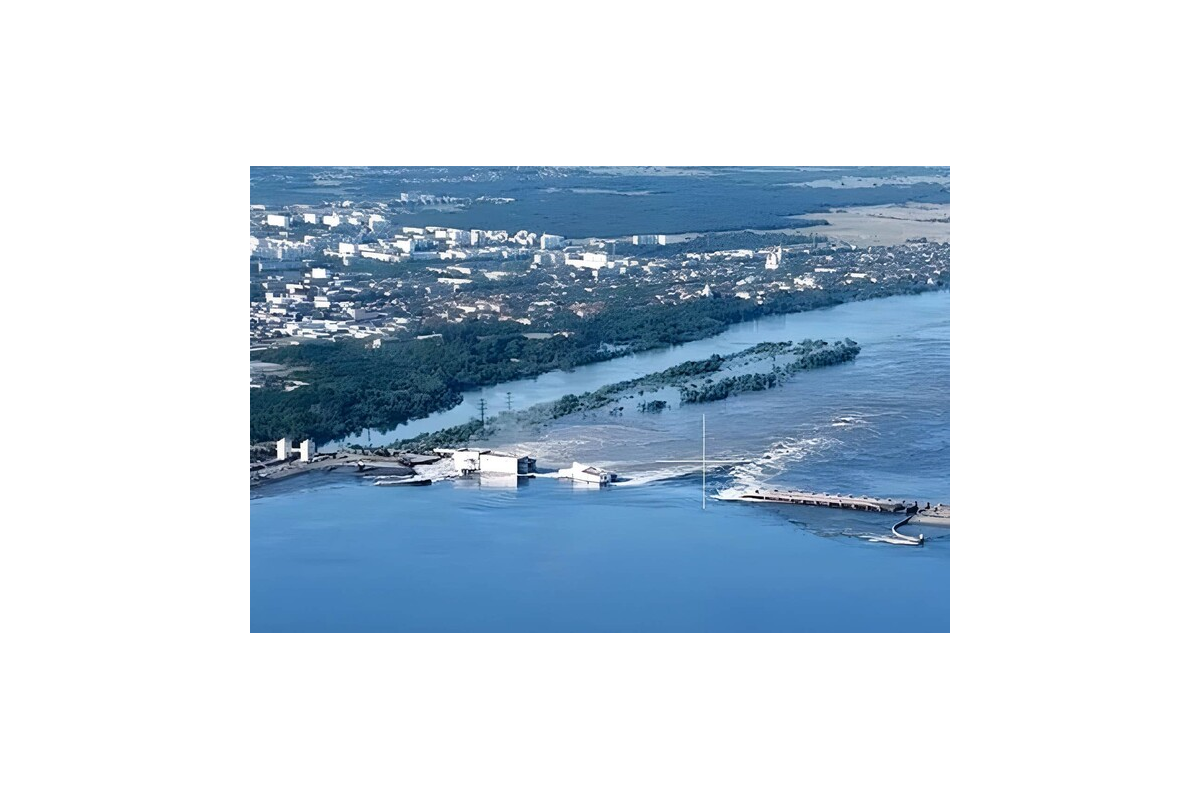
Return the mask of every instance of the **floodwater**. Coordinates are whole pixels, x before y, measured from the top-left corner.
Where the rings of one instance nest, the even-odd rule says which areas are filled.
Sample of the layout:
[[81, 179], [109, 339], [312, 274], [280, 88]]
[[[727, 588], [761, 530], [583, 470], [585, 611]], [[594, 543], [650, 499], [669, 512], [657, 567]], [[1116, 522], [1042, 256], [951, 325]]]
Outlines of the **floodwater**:
[[[582, 461], [615, 470], [628, 481], [599, 490], [545, 477], [523, 480], [516, 486], [482, 485], [477, 478], [439, 480], [429, 487], [383, 488], [352, 478], [301, 477], [277, 485], [251, 499], [251, 624], [254, 631], [945, 631], [949, 629], [949, 531], [927, 527], [924, 547], [899, 547], [867, 541], [887, 533], [897, 516], [814, 508], [792, 508], [718, 500], [740, 488], [765, 485], [949, 503], [949, 292], [862, 302], [739, 325], [711, 339], [484, 390], [490, 408], [501, 408], [509, 390], [516, 408], [652, 372], [687, 359], [736, 351], [762, 341], [854, 338], [863, 348], [855, 362], [801, 373], [781, 388], [647, 415], [635, 411], [638, 400], [537, 427], [500, 430], [485, 446], [529, 452], [545, 469]], [[701, 480], [698, 465], [674, 463], [699, 458], [704, 415], [707, 458], [740, 462], [714, 468]], [[457, 423], [442, 415], [423, 430]]]

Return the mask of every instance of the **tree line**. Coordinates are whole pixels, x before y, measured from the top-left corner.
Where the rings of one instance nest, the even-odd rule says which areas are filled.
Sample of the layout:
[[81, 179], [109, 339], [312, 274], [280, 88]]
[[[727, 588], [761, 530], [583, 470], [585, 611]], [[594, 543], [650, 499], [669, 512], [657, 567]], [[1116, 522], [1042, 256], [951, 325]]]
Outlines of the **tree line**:
[[823, 291], [781, 293], [760, 304], [729, 297], [705, 297], [673, 305], [655, 305], [633, 287], [621, 293], [598, 314], [585, 320], [568, 313], [551, 322], [570, 335], [531, 340], [522, 335], [530, 329], [514, 322], [467, 322], [426, 327], [421, 333], [441, 333], [441, 338], [385, 342], [380, 349], [366, 350], [361, 341], [316, 342], [278, 348], [262, 358], [303, 369], [294, 376], [310, 384], [287, 392], [280, 388], [251, 389], [250, 442], [311, 437], [323, 443], [369, 428], [386, 429], [458, 405], [465, 391], [560, 369], [568, 369], [625, 355], [719, 335], [731, 325], [770, 315], [809, 310], [871, 297], [920, 292], [942, 287], [916, 282], [886, 287], [875, 284], [836, 287]]

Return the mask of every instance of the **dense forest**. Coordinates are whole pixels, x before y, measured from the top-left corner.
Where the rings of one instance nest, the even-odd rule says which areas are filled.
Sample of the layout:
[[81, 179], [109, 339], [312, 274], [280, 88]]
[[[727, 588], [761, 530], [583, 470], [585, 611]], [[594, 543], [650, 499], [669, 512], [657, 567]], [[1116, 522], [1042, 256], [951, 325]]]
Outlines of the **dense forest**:
[[[391, 204], [393, 214], [405, 225], [452, 225], [463, 228], [545, 231], [573, 237], [787, 228], [796, 226], [796, 215], [837, 207], [914, 202], [949, 203], [946, 168], [846, 168], [833, 173], [826, 170], [743, 168], [675, 169], [663, 174], [625, 174], [588, 168], [547, 168], [421, 167], [393, 168], [255, 167], [250, 170], [251, 202], [276, 206], [291, 203], [324, 204], [352, 197], [361, 202], [377, 201]], [[805, 185], [809, 182], [841, 177], [927, 176], [930, 183], [886, 184], [856, 188], [833, 188]], [[452, 206], [416, 207], [393, 205], [400, 192], [455, 196], [463, 201]], [[502, 196], [514, 202], [493, 202]]]
[[612, 302], [598, 315], [584, 320], [569, 314], [558, 321], [570, 335], [531, 340], [523, 335], [528, 329], [516, 323], [468, 322], [427, 329], [441, 334], [441, 338], [388, 342], [378, 349], [366, 349], [360, 341], [316, 342], [275, 349], [265, 359], [301, 369], [293, 377], [309, 384], [287, 392], [280, 388], [251, 389], [251, 443], [289, 436], [295, 439], [310, 437], [324, 443], [367, 428], [385, 429], [455, 406], [470, 389], [609, 359], [620, 355], [688, 342], [717, 334], [734, 324], [769, 315], [828, 307], [852, 300], [940, 288], [916, 283], [886, 289], [872, 283], [826, 290], [776, 295], [762, 305], [730, 297], [708, 297], [674, 305], [650, 305], [632, 289], [624, 302]]

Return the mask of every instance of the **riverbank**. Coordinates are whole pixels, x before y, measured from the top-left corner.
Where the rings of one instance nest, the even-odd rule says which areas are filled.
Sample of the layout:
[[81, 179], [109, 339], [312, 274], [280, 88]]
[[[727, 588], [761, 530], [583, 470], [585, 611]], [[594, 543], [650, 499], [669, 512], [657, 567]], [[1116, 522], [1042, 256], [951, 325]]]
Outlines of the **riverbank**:
[[407, 439], [479, 420], [479, 404], [481, 399], [490, 412], [526, 409], [536, 404], [552, 402], [568, 394], [579, 394], [669, 368], [684, 361], [706, 359], [716, 352], [739, 350], [766, 340], [838, 339], [851, 334], [860, 345], [869, 345], [874, 341], [870, 335], [878, 315], [890, 316], [892, 308], [903, 308], [905, 313], [919, 317], [942, 313], [941, 307], [948, 304], [948, 290], [897, 295], [839, 304], [812, 310], [772, 315], [726, 326], [724, 332], [681, 344], [621, 355], [568, 370], [560, 369], [462, 392], [462, 400], [453, 407], [385, 429], [363, 430], [332, 442], [331, 447], [345, 447], [351, 445], [374, 446]]
[[411, 476], [416, 474], [416, 470], [401, 463], [397, 456], [364, 456], [348, 451], [343, 451], [329, 458], [323, 458], [316, 462], [306, 463], [296, 459], [283, 464], [273, 464], [261, 469], [250, 469], [250, 489], [266, 486], [303, 475], [349, 475], [379, 477], [388, 476]]
[[321, 444], [350, 441], [345, 433], [422, 419], [458, 405], [467, 393], [501, 381], [537, 378], [555, 369], [575, 369], [621, 357], [623, 353], [651, 352], [720, 334], [732, 326], [768, 317], [826, 309], [850, 302], [925, 293], [948, 286], [948, 274], [925, 277], [905, 272], [880, 283], [865, 279], [866, 273], [850, 273], [822, 288], [780, 289], [755, 301], [748, 291], [735, 296], [714, 293], [678, 303], [664, 303], [636, 294], [597, 303], [603, 307], [595, 314], [581, 312], [549, 339], [530, 339], [524, 326], [514, 322], [465, 321], [441, 328], [439, 337], [383, 342], [381, 347], [366, 349], [358, 342], [311, 343], [282, 348], [270, 355], [270, 361], [296, 368], [305, 385], [250, 390], [250, 441], [270, 441], [286, 436], [298, 440], [311, 438]]
[[[433, 448], [465, 446], [474, 438], [492, 436], [501, 428], [536, 426], [579, 413], [604, 411], [611, 417], [624, 416], [627, 405], [630, 412], [657, 414], [690, 404], [711, 403], [744, 393], [778, 387], [801, 371], [818, 369], [853, 360], [862, 349], [849, 338], [833, 343], [808, 339], [793, 346], [793, 341], [763, 342], [728, 355], [714, 354], [705, 360], [686, 361], [662, 371], [613, 384], [579, 395], [571, 394], [518, 411], [504, 411], [489, 421], [478, 420], [392, 443], [389, 447], [429, 453]], [[773, 369], [768, 373], [744, 372], [769, 359]], [[741, 373], [718, 379], [722, 372]], [[794, 360], [777, 363], [778, 358]]]
[[[638, 413], [635, 407], [651, 393], [627, 403], [624, 416], [587, 408], [554, 420], [495, 425], [478, 445], [500, 451], [531, 453], [543, 464], [568, 465], [575, 461], [610, 468], [637, 485], [699, 473], [697, 467], [668, 461], [699, 458], [701, 415], [707, 415], [709, 459], [747, 460], [748, 466], [735, 468], [734, 483], [743, 486], [798, 486], [821, 491], [919, 498], [948, 504], [949, 292], [881, 299], [760, 320], [731, 327], [726, 333], [688, 344], [493, 387], [467, 396], [459, 408], [409, 425], [407, 429], [433, 431], [478, 420], [478, 401], [484, 399], [489, 409], [503, 408], [510, 396], [515, 415], [541, 403], [552, 403], [571, 393], [577, 397], [599, 389], [721, 353], [745, 352], [767, 341], [835, 340], [850, 332], [863, 351], [854, 361], [816, 372], [772, 390], [741, 395], [713, 403], [675, 407], [665, 413]], [[357, 481], [284, 481], [286, 491]], [[790, 476], [790, 464], [803, 462], [803, 472]], [[347, 452], [340, 463], [353, 463], [360, 455]], [[277, 477], [326, 474], [288, 471]], [[755, 365], [738, 363], [735, 369], [754, 371]], [[376, 435], [375, 446], [394, 440]]]

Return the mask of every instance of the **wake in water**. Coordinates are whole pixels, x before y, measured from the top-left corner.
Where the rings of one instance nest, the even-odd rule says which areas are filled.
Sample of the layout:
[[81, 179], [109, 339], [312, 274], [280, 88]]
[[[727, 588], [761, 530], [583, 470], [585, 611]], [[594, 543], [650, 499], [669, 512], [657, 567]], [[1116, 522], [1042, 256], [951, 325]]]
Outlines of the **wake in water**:
[[[599, 466], [617, 473], [619, 481], [612, 486], [636, 487], [667, 480], [699, 476], [701, 469], [701, 445], [698, 439], [684, 438], [693, 431], [678, 428], [668, 431], [657, 429], [641, 420], [629, 420], [622, 423], [592, 422], [561, 424], [539, 431], [541, 435], [533, 438], [509, 439], [498, 438], [492, 446], [510, 452], [525, 452], [537, 455], [540, 469], [564, 467], [575, 461]], [[740, 452], [728, 448], [729, 434], [724, 435], [725, 447], [716, 446], [710, 431], [708, 446], [708, 478], [719, 485], [732, 483], [732, 490], [767, 485], [785, 475], [804, 459], [826, 452], [842, 444], [841, 439], [819, 433], [784, 438], [769, 445], [765, 451], [757, 454]], [[869, 428], [869, 421], [859, 416], [856, 424]]]
[[[893, 469], [898, 448], [909, 452], [923, 445], [922, 439], [894, 435], [911, 427], [903, 406], [897, 404], [908, 396], [908, 388], [888, 394], [872, 382], [870, 393], [844, 384], [856, 375], [848, 371], [823, 374], [821, 379], [787, 386], [777, 392], [741, 395], [707, 408], [707, 447], [709, 495], [720, 500], [756, 487], [854, 491], [873, 489], [872, 476], [880, 470]], [[702, 409], [676, 408], [658, 416], [626, 411], [619, 415], [591, 410], [536, 425], [500, 425], [485, 439], [472, 445], [536, 456], [539, 470], [565, 468], [577, 461], [614, 472], [619, 476], [613, 487], [637, 487], [676, 479], [699, 480], [701, 451], [700, 433]], [[940, 453], [944, 446], [933, 441], [934, 453]], [[736, 465], [717, 465], [721, 461], [743, 461]]]
[[817, 436], [809, 438], [787, 438], [772, 444], [766, 452], [744, 464], [732, 467], [729, 472], [734, 483], [723, 492], [740, 494], [748, 489], [770, 485], [772, 481], [789, 472], [791, 468], [806, 458], [829, 450], [839, 444], [839, 439], [823, 436]]
[[888, 532], [879, 534], [858, 532], [848, 532], [844, 535], [870, 543], [906, 546], [923, 546], [927, 543], [931, 543], [948, 540], [950, 536], [950, 527], [941, 528], [926, 526], [905, 527], [904, 532], [900, 533], [894, 525]]
[[[693, 476], [699, 476], [702, 467], [698, 463], [693, 466], [687, 465], [666, 465], [659, 467], [653, 467], [645, 465], [634, 465], [624, 467], [628, 472], [622, 473], [618, 468], [619, 482], [610, 485], [616, 487], [635, 487], [663, 481], [672, 480]], [[710, 468], [708, 477], [712, 478], [714, 470]]]

